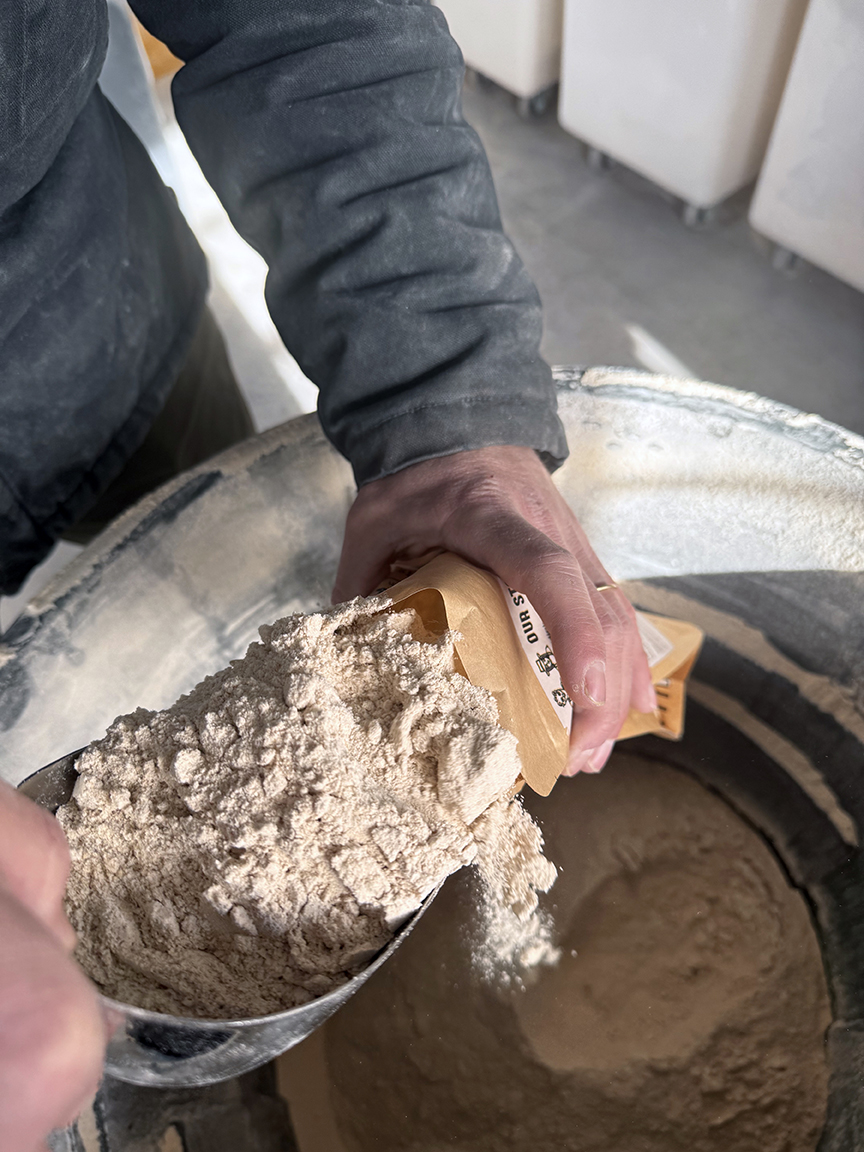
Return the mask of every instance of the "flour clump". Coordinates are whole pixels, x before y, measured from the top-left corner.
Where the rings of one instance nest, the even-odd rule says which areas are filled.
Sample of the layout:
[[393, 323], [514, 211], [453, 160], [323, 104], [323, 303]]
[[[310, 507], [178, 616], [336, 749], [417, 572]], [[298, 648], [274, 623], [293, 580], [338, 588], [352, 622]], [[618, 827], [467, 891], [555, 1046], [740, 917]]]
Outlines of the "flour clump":
[[454, 636], [430, 637], [413, 611], [372, 614], [368, 602], [360, 600], [319, 613], [292, 616], [260, 629], [261, 643], [162, 712], [139, 711], [116, 719], [106, 736], [81, 754], [73, 799], [58, 812], [73, 854], [66, 908], [79, 937], [77, 958], [105, 995], [140, 1007], [203, 1018], [253, 1017], [293, 1007], [331, 990], [360, 970], [442, 879], [465, 864], [477, 862], [490, 902], [538, 946], [507, 951], [512, 934], [503, 938], [501, 961], [552, 957], [537, 910], [537, 892], [550, 888], [556, 869], [543, 855], [540, 832], [510, 792], [521, 770], [515, 737], [499, 725], [495, 698], [454, 671]]

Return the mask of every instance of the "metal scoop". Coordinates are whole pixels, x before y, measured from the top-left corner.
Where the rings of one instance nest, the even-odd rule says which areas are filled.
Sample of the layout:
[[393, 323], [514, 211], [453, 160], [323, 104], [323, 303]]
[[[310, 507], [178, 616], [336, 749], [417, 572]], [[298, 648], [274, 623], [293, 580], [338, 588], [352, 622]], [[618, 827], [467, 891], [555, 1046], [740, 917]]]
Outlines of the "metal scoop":
[[[147, 1086], [202, 1086], [231, 1078], [261, 1065], [299, 1043], [337, 1011], [386, 962], [412, 930], [441, 888], [438, 884], [385, 947], [361, 973], [333, 991], [300, 1006], [266, 1016], [242, 1020], [205, 1020], [175, 1016], [137, 1008], [100, 995], [103, 1011], [115, 1028], [106, 1048], [105, 1069], [111, 1075], [126, 1082]], [[74, 766], [82, 750], [76, 751], [35, 772], [19, 785], [19, 790], [53, 814], [70, 799], [78, 774]]]

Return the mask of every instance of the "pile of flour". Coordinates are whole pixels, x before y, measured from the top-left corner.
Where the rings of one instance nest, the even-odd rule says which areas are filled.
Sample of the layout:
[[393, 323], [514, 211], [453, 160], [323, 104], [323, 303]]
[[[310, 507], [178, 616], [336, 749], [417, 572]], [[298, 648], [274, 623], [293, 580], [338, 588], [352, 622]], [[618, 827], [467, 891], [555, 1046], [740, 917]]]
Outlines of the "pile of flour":
[[555, 957], [537, 909], [537, 891], [547, 891], [556, 877], [536, 825], [510, 793], [520, 770], [515, 738], [498, 724], [494, 698], [454, 671], [454, 636], [426, 636], [414, 612], [370, 614], [368, 601], [356, 601], [321, 613], [291, 616], [260, 630], [261, 642], [163, 712], [138, 711], [115, 721], [105, 737], [81, 754], [73, 799], [57, 813], [71, 845], [72, 864], [66, 909], [79, 937], [77, 959], [106, 996], [145, 1008], [196, 1017], [233, 1018], [262, 1015], [301, 1004], [342, 984], [390, 940], [395, 930], [444, 876], [476, 862], [486, 896], [489, 953], [497, 963], [549, 961]]
[[[825, 1120], [828, 1079], [824, 1035], [832, 1017], [825, 974], [807, 906], [762, 838], [722, 800], [693, 779], [657, 761], [616, 752], [602, 773], [561, 780], [549, 797], [526, 796], [526, 805], [539, 820], [561, 874], [551, 895], [562, 954], [557, 966], [536, 968], [520, 989], [505, 990], [479, 982], [469, 941], [476, 913], [470, 874], [449, 885], [384, 971], [298, 1049], [304, 1100], [288, 1094], [297, 1134], [330, 1121], [331, 1131], [299, 1147], [337, 1152], [498, 1152], [815, 1152]], [[285, 1060], [288, 1088], [298, 1070], [291, 1053]]]

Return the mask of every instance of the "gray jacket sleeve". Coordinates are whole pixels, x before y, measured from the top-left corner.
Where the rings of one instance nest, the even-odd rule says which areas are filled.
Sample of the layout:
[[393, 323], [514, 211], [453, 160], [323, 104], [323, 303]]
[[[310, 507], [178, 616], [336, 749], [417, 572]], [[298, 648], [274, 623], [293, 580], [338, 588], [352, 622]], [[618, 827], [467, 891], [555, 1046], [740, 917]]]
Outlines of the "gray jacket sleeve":
[[240, 232], [268, 262], [267, 303], [285, 344], [320, 391], [319, 412], [327, 436], [350, 461], [361, 484], [422, 460], [492, 443], [533, 446], [553, 468], [567, 455], [549, 370], [538, 354], [541, 320], [538, 293], [502, 229], [488, 164], [480, 140], [460, 115], [461, 55], [439, 10], [424, 0], [131, 0], [142, 22], [186, 63], [172, 83], [177, 117], [193, 151]]

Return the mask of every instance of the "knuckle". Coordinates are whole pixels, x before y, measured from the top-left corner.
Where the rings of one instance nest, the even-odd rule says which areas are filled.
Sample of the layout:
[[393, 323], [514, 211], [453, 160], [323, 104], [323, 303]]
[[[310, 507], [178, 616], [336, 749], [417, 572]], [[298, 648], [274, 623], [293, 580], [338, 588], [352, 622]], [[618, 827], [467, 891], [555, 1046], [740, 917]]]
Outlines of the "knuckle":
[[578, 562], [569, 550], [544, 533], [537, 530], [538, 538], [535, 547], [538, 561], [546, 566], [551, 575], [569, 583], [576, 582], [583, 591], [585, 587], [581, 568]]
[[492, 478], [451, 493], [441, 506], [444, 516], [444, 525], [452, 531], [459, 532], [480, 530], [504, 536], [514, 544], [521, 545], [530, 526], [518, 514], [507, 494], [496, 479]]
[[513, 503], [512, 496], [508, 486], [498, 474], [486, 472], [478, 477], [471, 478], [465, 487], [462, 497], [466, 505], [476, 507], [484, 507], [488, 506], [512, 509]]

